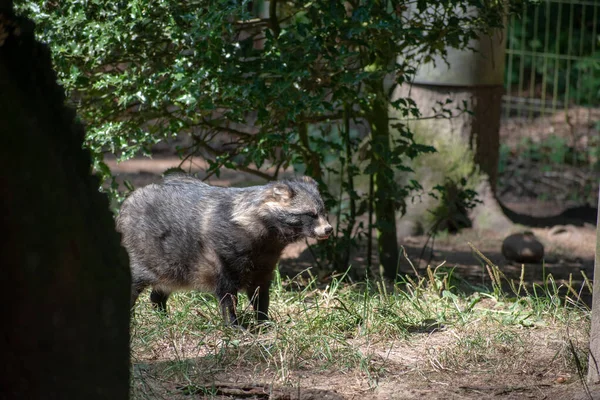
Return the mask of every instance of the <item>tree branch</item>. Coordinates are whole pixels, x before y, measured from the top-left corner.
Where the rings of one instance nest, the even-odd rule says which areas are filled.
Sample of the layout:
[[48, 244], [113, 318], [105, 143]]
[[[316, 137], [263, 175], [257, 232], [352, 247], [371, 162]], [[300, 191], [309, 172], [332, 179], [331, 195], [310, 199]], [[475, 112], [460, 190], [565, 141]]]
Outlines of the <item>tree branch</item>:
[[202, 126], [204, 125], [209, 127], [212, 129], [218, 130], [236, 135], [241, 137], [250, 138], [254, 136], [253, 134], [241, 131], [231, 128], [213, 124], [209, 121], [204, 118], [203, 117], [202, 122], [203, 123], [197, 124], [192, 125], [195, 126]]
[[[228, 155], [227, 160], [231, 160], [238, 153], [227, 152], [218, 150], [214, 148], [204, 141], [196, 136], [194, 138], [198, 146], [199, 146], [206, 150], [214, 156], [222, 156], [226, 154]], [[246, 166], [241, 165], [237, 165], [236, 168], [237, 170], [251, 174], [262, 178], [269, 181], [275, 180], [277, 176], [273, 176], [261, 171], [250, 168]], [[207, 179], [215, 173], [210, 173], [203, 179]], [[221, 161], [221, 167], [223, 164]]]

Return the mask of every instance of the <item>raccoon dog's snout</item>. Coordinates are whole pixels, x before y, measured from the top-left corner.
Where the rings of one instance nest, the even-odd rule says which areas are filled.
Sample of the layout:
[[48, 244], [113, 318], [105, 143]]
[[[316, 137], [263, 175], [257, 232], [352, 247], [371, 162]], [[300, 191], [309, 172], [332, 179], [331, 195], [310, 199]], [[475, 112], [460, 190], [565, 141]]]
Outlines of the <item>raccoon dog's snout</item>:
[[328, 239], [333, 230], [333, 228], [325, 218], [321, 217], [319, 219], [319, 224], [315, 229], [315, 235], [318, 240], [323, 240]]

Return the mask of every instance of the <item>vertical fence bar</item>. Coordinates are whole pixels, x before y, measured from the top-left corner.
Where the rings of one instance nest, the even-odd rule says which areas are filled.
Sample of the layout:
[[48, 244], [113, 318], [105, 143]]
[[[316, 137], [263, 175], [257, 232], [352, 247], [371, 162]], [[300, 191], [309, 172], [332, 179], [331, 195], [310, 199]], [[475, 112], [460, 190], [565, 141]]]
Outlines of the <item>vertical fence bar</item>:
[[[539, 5], [534, 5], [534, 30], [533, 41], [536, 45], [536, 48], [531, 48], [532, 54], [531, 58], [532, 62], [531, 65], [530, 80], [529, 91], [531, 98], [535, 99], [536, 81], [536, 75], [537, 45], [538, 39], [539, 17]], [[528, 115], [528, 119], [532, 119], [533, 115], [534, 106], [530, 103]]]
[[[578, 57], [582, 58], [584, 54], [584, 38], [586, 15], [587, 5], [583, 4], [582, 7], [581, 22], [579, 40], [579, 48]], [[582, 90], [582, 68], [580, 67], [577, 72], [577, 78], [576, 87], [577, 89], [575, 97], [575, 104], [581, 104]]]
[[[597, 23], [598, 21], [598, 1], [596, 1], [593, 6], [593, 15], [592, 32], [596, 35], [598, 27]], [[598, 57], [598, 54], [596, 54], [596, 43], [599, 37], [593, 37], [591, 48], [591, 57]], [[596, 81], [596, 77], [598, 73], [598, 69], [591, 67], [590, 70], [590, 75], [592, 75], [588, 78], [592, 81]], [[589, 94], [588, 104], [590, 105], [596, 103], [592, 100], [595, 93], [590, 89]], [[600, 141], [596, 141], [591, 144], [596, 146], [600, 145]], [[595, 157], [599, 157], [600, 153], [597, 149]], [[590, 162], [590, 169], [594, 169], [594, 165]], [[600, 98], [600, 94], [597, 93], [596, 96]], [[600, 256], [597, 255], [596, 259], [598, 260]], [[587, 115], [591, 115], [591, 112]], [[598, 124], [598, 121], [595, 122]], [[590, 119], [591, 122], [591, 116]]]
[[549, 38], [550, 26], [550, 19], [551, 5], [550, 1], [546, 1], [546, 12], [545, 16], [546, 20], [545, 27], [544, 44], [543, 61], [542, 84], [542, 100], [541, 104], [542, 110], [542, 115], [546, 115], [546, 100], [547, 94], [546, 94], [548, 83], [547, 79], [548, 65]]
[[555, 61], [554, 65], [555, 65], [553, 85], [552, 106], [552, 113], [556, 112], [557, 105], [558, 91], [558, 82], [560, 66], [560, 39], [559, 41], [560, 36], [562, 16], [562, 3], [558, 1], [558, 15], [555, 34], [556, 40], [554, 57]]
[[509, 35], [508, 46], [508, 64], [506, 74], [506, 93], [508, 100], [508, 105], [505, 110], [505, 116], [507, 119], [510, 115], [512, 108], [512, 100], [511, 96], [512, 90], [512, 74], [513, 60], [514, 38], [515, 17], [513, 14], [511, 17], [509, 28], [510, 27], [507, 33]]
[[[570, 105], [570, 101], [569, 97], [570, 91], [570, 80], [572, 64], [571, 58], [572, 54], [573, 31], [574, 11], [574, 3], [571, 1], [569, 11], [569, 24], [568, 33], [567, 52], [565, 84], [564, 105], [565, 117], [568, 122], [569, 120], [569, 115], [568, 113]], [[571, 145], [575, 148], [577, 140], [576, 139], [576, 133], [572, 131], [571, 134]], [[562, 163], [564, 164], [566, 155], [563, 155]]]
[[[596, 2], [593, 7], [593, 15], [592, 32], [597, 32], [598, 9], [598, 3]], [[596, 56], [595, 51], [596, 53], [596, 44], [597, 38], [593, 38], [591, 45], [591, 55]], [[588, 104], [593, 104], [593, 93], [590, 89], [588, 97]], [[594, 80], [596, 75], [596, 69], [592, 68], [590, 72], [591, 75], [588, 79]]]
[[[567, 48], [567, 58], [566, 62], [567, 66], [566, 70], [565, 83], [564, 107], [565, 111], [568, 111], [570, 104], [570, 100], [569, 96], [570, 92], [570, 80], [572, 64], [572, 60], [571, 59], [572, 55], [573, 33], [574, 11], [574, 3], [571, 1], [569, 11], [569, 26], [568, 30], [569, 34]], [[575, 142], [571, 143], [574, 147]], [[572, 139], [575, 141], [575, 138]]]
[[[518, 95], [520, 98], [524, 97], [523, 89], [524, 83], [524, 72], [526, 57], [526, 44], [527, 40], [526, 27], [528, 22], [527, 17], [527, 7], [524, 3], [523, 9], [523, 13], [521, 29], [521, 44], [520, 59], [519, 70]], [[518, 117], [522, 116], [523, 107], [526, 106], [524, 103], [520, 103], [518, 107]]]

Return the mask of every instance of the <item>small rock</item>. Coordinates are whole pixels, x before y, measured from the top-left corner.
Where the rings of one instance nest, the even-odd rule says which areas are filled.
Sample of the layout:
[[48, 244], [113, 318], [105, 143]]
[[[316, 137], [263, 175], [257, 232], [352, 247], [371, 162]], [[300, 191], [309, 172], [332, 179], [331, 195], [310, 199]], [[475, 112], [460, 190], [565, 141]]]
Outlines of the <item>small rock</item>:
[[526, 231], [527, 232], [509, 235], [502, 243], [502, 253], [506, 259], [520, 263], [540, 263], [544, 256], [544, 246], [537, 240], [532, 232]]
[[555, 382], [559, 384], [563, 384], [563, 383], [567, 382], [567, 378], [563, 376], [560, 376], [555, 379]]

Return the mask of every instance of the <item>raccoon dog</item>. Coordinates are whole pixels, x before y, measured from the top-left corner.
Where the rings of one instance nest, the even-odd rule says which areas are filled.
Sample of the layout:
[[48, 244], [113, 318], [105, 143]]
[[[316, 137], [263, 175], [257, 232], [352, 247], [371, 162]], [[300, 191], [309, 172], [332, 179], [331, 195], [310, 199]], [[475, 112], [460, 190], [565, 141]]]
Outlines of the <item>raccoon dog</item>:
[[235, 311], [238, 291], [245, 291], [251, 300], [256, 319], [260, 322], [268, 320], [269, 290], [275, 267], [285, 246], [304, 238], [327, 239], [333, 230], [327, 219], [325, 208], [315, 181], [310, 177], [273, 182], [264, 185], [244, 188], [227, 188], [208, 185], [200, 180], [185, 174], [170, 174], [160, 184], [152, 184], [134, 191], [123, 203], [117, 221], [117, 229], [122, 235], [122, 243], [129, 255], [132, 275], [131, 307], [133, 307], [141, 291], [150, 286], [152, 290], [150, 300], [159, 310], [166, 311], [166, 303], [171, 292], [179, 290], [199, 290], [213, 293], [219, 301], [225, 322], [235, 325], [239, 324]]

